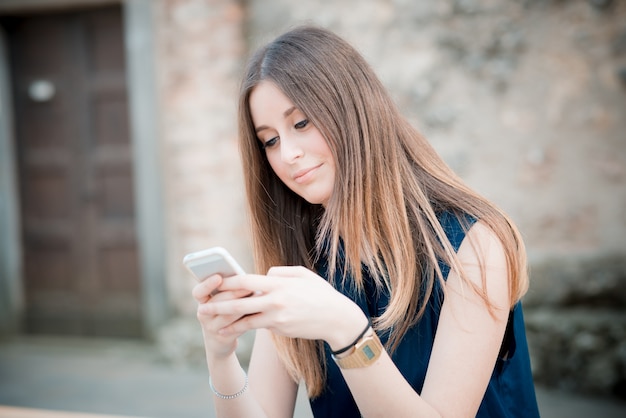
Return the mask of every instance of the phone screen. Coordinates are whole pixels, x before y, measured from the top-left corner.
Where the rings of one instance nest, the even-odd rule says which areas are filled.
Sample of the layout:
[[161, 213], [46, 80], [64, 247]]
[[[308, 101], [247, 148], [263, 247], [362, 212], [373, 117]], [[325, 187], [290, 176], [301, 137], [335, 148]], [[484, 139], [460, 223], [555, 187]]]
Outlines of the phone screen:
[[220, 274], [225, 277], [241, 274], [246, 274], [243, 270], [225, 249], [217, 247], [195, 253], [190, 254], [185, 257], [183, 261], [186, 267], [195, 275], [198, 280], [203, 280], [212, 275], [216, 274]]

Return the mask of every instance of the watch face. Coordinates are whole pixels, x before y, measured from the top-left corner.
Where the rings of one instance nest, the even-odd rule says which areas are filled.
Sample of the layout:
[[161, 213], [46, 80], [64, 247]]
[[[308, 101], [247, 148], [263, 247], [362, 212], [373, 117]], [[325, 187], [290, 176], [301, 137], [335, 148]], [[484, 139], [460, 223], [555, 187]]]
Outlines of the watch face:
[[375, 354], [369, 344], [368, 344], [364, 346], [362, 350], [363, 354], [367, 357], [367, 360], [370, 360], [374, 358], [375, 356]]
[[339, 358], [333, 357], [336, 363], [342, 368], [351, 368], [366, 367], [374, 363], [384, 349], [380, 341], [375, 333], [372, 333], [372, 335], [363, 337], [354, 347], [353, 351], [345, 357]]

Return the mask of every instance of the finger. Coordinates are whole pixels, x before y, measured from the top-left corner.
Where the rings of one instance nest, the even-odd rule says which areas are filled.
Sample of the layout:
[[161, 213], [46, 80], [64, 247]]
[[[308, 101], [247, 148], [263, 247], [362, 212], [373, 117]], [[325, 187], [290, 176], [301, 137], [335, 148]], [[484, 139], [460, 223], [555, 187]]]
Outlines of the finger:
[[265, 296], [250, 296], [252, 297], [242, 298], [225, 301], [210, 302], [199, 306], [197, 312], [207, 315], [243, 316], [262, 312], [268, 309], [268, 298]]
[[202, 326], [203, 330], [204, 330], [212, 334], [217, 334], [219, 330], [232, 324], [238, 320], [243, 316], [239, 315], [215, 315], [204, 313], [201, 307], [205, 305], [199, 305], [196, 314], [198, 320]]
[[310, 274], [311, 272], [310, 270], [302, 266], [274, 266], [269, 269], [267, 275], [277, 277], [298, 277]]
[[242, 275], [232, 276], [224, 279], [219, 289], [223, 291], [226, 290], [235, 290], [244, 289], [256, 293], [267, 293], [276, 287], [276, 281], [266, 276], [249, 274], [251, 275]]
[[224, 315], [214, 314], [210, 309], [202, 308], [205, 306], [225, 301], [233, 300], [250, 296], [250, 291], [246, 290], [237, 290], [233, 291], [226, 291], [220, 292], [213, 296], [206, 302], [198, 305], [197, 312], [197, 319], [202, 323], [203, 327], [213, 332], [217, 332], [218, 329], [231, 323], [239, 319], [243, 315]]
[[247, 297], [253, 294], [250, 290], [244, 289], [238, 289], [236, 290], [229, 290], [219, 291], [207, 302], [211, 303]]
[[231, 326], [243, 317], [232, 317], [216, 316], [213, 320], [206, 322], [202, 322], [202, 328], [206, 336], [207, 333], [215, 338], [219, 336], [230, 335], [235, 334], [236, 330], [233, 329], [233, 331], [229, 333], [224, 333], [220, 331], [226, 328], [233, 327]]
[[221, 284], [223, 279], [220, 275], [214, 275], [207, 278], [201, 282], [195, 285], [192, 291], [192, 296], [200, 303], [204, 303], [208, 301], [211, 297], [212, 292], [218, 288]]
[[241, 335], [248, 331], [261, 328], [267, 328], [267, 323], [266, 316], [261, 313], [257, 313], [244, 316], [233, 322], [217, 330], [218, 335], [224, 336]]

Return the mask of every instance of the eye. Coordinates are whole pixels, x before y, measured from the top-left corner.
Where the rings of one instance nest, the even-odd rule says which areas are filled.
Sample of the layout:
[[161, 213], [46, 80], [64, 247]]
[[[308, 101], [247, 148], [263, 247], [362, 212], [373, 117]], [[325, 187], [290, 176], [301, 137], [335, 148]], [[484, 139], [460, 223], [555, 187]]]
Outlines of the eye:
[[306, 127], [308, 125], [309, 121], [308, 119], [305, 119], [295, 124], [294, 127], [297, 129], [302, 129]]
[[278, 142], [279, 138], [280, 137], [276, 136], [268, 140], [261, 144], [261, 150], [265, 150], [274, 146]]

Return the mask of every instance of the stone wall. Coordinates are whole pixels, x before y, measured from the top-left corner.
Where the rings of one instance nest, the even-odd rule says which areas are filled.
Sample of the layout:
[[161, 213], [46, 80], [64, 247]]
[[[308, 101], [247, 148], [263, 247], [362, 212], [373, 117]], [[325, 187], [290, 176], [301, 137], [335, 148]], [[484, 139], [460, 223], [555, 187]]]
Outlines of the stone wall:
[[529, 346], [533, 363], [533, 374], [537, 382], [567, 390], [626, 399], [626, 309], [626, 258], [623, 254], [564, 261], [563, 259], [536, 263], [532, 268], [532, 276], [535, 280], [535, 284], [524, 300]]

